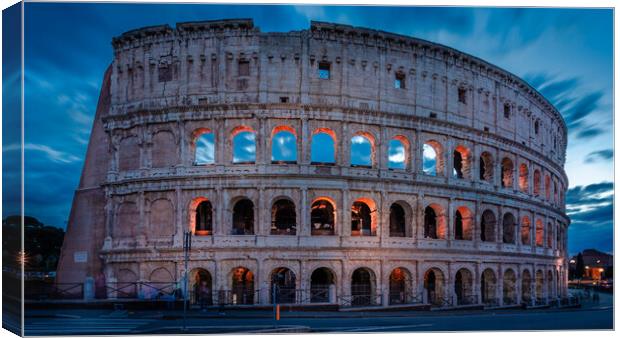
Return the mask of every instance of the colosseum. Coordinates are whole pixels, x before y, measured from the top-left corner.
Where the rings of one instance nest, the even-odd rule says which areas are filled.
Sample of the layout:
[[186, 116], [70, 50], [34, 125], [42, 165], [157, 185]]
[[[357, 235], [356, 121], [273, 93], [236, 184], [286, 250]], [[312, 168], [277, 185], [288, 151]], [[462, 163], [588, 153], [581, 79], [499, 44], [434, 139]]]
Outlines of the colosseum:
[[[121, 298], [158, 299], [188, 294], [195, 300], [197, 288], [207, 286], [200, 296], [210, 304], [249, 305], [283, 304], [393, 307], [417, 304], [434, 307], [485, 306], [539, 306], [556, 303], [567, 296], [567, 228], [570, 222], [565, 212], [564, 196], [568, 183], [564, 168], [568, 130], [559, 112], [538, 92], [516, 76], [471, 55], [424, 40], [370, 29], [313, 21], [308, 29], [286, 32], [261, 32], [249, 18], [161, 25], [132, 30], [113, 39], [114, 59], [105, 74], [80, 182], [74, 198], [57, 277], [57, 284], [82, 283], [84, 298]], [[192, 233], [188, 264], [189, 288], [185, 288], [184, 233]]]

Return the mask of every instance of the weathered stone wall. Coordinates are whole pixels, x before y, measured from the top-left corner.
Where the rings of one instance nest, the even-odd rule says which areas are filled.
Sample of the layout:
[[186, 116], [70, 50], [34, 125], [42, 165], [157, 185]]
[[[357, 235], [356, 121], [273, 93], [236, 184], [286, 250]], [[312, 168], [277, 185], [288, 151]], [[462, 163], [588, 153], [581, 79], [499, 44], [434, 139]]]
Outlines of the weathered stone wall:
[[[534, 287], [537, 270], [550, 279], [543, 295], [531, 290], [532, 300], [566, 295], [566, 240], [568, 223], [563, 198], [568, 183], [563, 168], [566, 146], [566, 127], [558, 112], [541, 96], [520, 79], [481, 60], [449, 48], [413, 38], [359, 28], [314, 22], [309, 30], [286, 33], [262, 33], [248, 20], [227, 20], [145, 28], [129, 32], [114, 40], [115, 56], [111, 72], [111, 107], [97, 119], [106, 132], [105, 152], [107, 176], [99, 185], [105, 192], [92, 211], [106, 216], [95, 228], [104, 233], [105, 240], [87, 243], [104, 260], [100, 271], [109, 283], [178, 280], [182, 274], [182, 233], [193, 228], [196, 201], [208, 200], [212, 204], [213, 228], [208, 236], [195, 236], [190, 269], [205, 269], [212, 276], [214, 290], [230, 290], [232, 269], [242, 266], [253, 272], [255, 289], [268, 289], [273, 269], [285, 266], [295, 274], [297, 289], [309, 289], [311, 272], [323, 266], [333, 271], [337, 296], [351, 295], [351, 276], [358, 267], [368, 269], [374, 277], [376, 293], [389, 294], [389, 275], [399, 266], [409, 273], [408, 288], [424, 294], [427, 271], [435, 271], [444, 297], [454, 297], [455, 272], [464, 267], [473, 276], [471, 292], [478, 297], [484, 269], [493, 271], [495, 291], [500, 304], [507, 292], [522, 301], [523, 285]], [[294, 202], [297, 228], [295, 236], [270, 235], [272, 205], [282, 197]], [[336, 211], [334, 235], [311, 235], [310, 206], [319, 197], [330, 201]], [[279, 164], [271, 162], [271, 141], [275, 130], [288, 129], [296, 136], [297, 158], [294, 163]], [[237, 130], [252, 131], [256, 137], [256, 162], [249, 164], [233, 164], [232, 137]], [[243, 196], [254, 203], [254, 235], [233, 235], [233, 205]], [[335, 164], [317, 165], [311, 162], [312, 135], [327, 130], [335, 139]], [[351, 231], [351, 205], [361, 199], [371, 206], [374, 236], [354, 236]], [[362, 134], [373, 143], [371, 168], [351, 167], [351, 137]], [[204, 132], [214, 133], [215, 163], [195, 166], [195, 140]], [[388, 146], [391, 139], [402, 140], [406, 150], [405, 169], [388, 169]], [[406, 237], [389, 236], [390, 208], [395, 202], [405, 210]], [[421, 148], [426, 142], [438, 150], [437, 176], [424, 174]], [[430, 205], [437, 215], [439, 239], [424, 237], [424, 209]], [[455, 237], [455, 211], [467, 215], [468, 233], [466, 241]], [[458, 150], [464, 158], [464, 178], [453, 176], [453, 151]], [[72, 227], [90, 227], [86, 217], [72, 212]], [[74, 236], [69, 233], [62, 255], [72, 255]], [[482, 213], [491, 211], [493, 220], [482, 234]], [[319, 78], [319, 64], [329, 63], [330, 79]], [[536, 244], [536, 222], [544, 224], [542, 243]], [[72, 276], [65, 271], [81, 267], [67, 263], [62, 265], [58, 276]], [[482, 154], [488, 161], [484, 180], [479, 177]], [[501, 223], [509, 213], [516, 223], [508, 228]], [[503, 230], [511, 231], [512, 242], [505, 244]], [[266, 294], [255, 301], [268, 302]], [[85, 175], [93, 169], [85, 165]]]

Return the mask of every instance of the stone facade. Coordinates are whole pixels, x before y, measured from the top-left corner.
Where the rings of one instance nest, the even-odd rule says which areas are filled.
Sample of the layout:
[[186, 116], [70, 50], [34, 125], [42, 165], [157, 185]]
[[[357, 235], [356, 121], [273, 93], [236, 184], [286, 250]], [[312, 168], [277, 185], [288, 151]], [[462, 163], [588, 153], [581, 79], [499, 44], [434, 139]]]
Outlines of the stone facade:
[[[569, 220], [565, 213], [564, 196], [568, 183], [564, 169], [567, 129], [558, 111], [524, 81], [486, 62], [453, 49], [414, 38], [378, 31], [313, 21], [309, 30], [280, 33], [261, 33], [251, 20], [223, 20], [151, 27], [128, 32], [113, 40], [114, 59], [105, 77], [80, 185], [76, 193], [58, 273], [58, 283], [94, 280], [95, 289], [109, 297], [119, 297], [139, 283], [173, 283], [183, 278], [183, 232], [194, 231], [190, 263], [192, 281], [207, 280], [214, 295], [233, 295], [234, 303], [268, 303], [275, 270], [287, 280], [279, 284], [311, 297], [297, 297], [296, 302], [324, 301], [343, 304], [404, 304], [415, 300], [440, 306], [479, 303], [494, 305], [545, 303], [567, 295], [566, 243]], [[282, 129], [296, 136], [296, 161], [272, 162], [271, 139]], [[233, 138], [243, 131], [254, 134], [256, 160], [235, 164]], [[334, 163], [314, 163], [311, 152], [312, 139], [321, 132], [334, 140]], [[370, 166], [351, 166], [351, 139], [361, 134], [372, 146]], [[196, 140], [203, 134], [213, 134], [213, 162], [197, 165]], [[333, 207], [331, 227], [322, 233], [312, 221], [317, 200]], [[389, 168], [388, 154], [391, 140], [399, 140], [405, 150], [404, 169]], [[238, 231], [235, 205], [244, 198], [253, 204], [246, 230]], [[276, 203], [286, 199], [293, 226], [278, 232]], [[435, 174], [426, 172], [422, 153], [425, 144], [436, 152]], [[367, 221], [351, 212], [362, 203], [370, 210]], [[197, 222], [207, 211], [209, 228], [198, 231]], [[329, 285], [329, 298], [318, 299], [319, 286]], [[368, 229], [353, 229], [355, 223], [370, 225]], [[199, 208], [207, 200], [210, 209]]]

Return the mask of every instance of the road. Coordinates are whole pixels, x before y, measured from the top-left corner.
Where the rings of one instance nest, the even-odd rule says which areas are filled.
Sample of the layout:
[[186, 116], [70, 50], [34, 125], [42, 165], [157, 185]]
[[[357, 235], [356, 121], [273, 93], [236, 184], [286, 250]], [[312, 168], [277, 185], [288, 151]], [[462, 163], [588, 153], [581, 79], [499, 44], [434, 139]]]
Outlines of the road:
[[[613, 329], [613, 309], [611, 296], [606, 296], [598, 302], [586, 302], [582, 308], [578, 309], [497, 310], [453, 311], [343, 312], [295, 312], [283, 311], [277, 325], [280, 330], [293, 330], [288, 332], [380, 332], [490, 330], [542, 330]], [[47, 310], [27, 311], [26, 324], [26, 335], [119, 334], [136, 334], [181, 333], [180, 329], [183, 325], [182, 311], [148, 310], [144, 311], [108, 310], [64, 310]], [[202, 312], [196, 310], [190, 311], [186, 323], [189, 333], [273, 332], [274, 322], [271, 312], [252, 310], [219, 312], [215, 311]]]

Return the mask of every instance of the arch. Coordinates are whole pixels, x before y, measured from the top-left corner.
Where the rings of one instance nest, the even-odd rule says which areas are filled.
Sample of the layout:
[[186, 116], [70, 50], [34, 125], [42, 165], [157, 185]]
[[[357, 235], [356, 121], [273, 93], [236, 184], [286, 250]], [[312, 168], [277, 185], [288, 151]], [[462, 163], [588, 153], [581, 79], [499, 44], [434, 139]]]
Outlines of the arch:
[[432, 305], [437, 306], [442, 306], [446, 305], [447, 301], [445, 298], [444, 289], [445, 280], [443, 272], [437, 268], [430, 268], [425, 272], [424, 277], [424, 288], [426, 296], [427, 301]]
[[453, 176], [460, 179], [466, 179], [470, 178], [471, 168], [471, 153], [469, 149], [464, 146], [460, 145], [455, 148], [453, 155]]
[[531, 304], [532, 298], [531, 290], [532, 282], [532, 278], [530, 273], [529, 270], [525, 270], [522, 272], [521, 283], [521, 291], [522, 295], [521, 297], [522, 301], [526, 304]]
[[173, 283], [174, 279], [172, 275], [169, 270], [163, 267], [161, 267], [154, 269], [151, 273], [148, 280], [152, 283]]
[[446, 226], [445, 222], [444, 211], [442, 207], [438, 204], [432, 203], [425, 208], [424, 213], [424, 237], [432, 239], [445, 239], [446, 233]]
[[535, 228], [536, 226], [535, 233], [535, 245], [538, 246], [543, 246], [544, 242], [544, 227], [543, 222], [539, 219], [537, 219], [535, 223]]
[[553, 184], [553, 203], [557, 204], [559, 199], [558, 196], [557, 180], [556, 182], [554, 179]]
[[410, 232], [407, 226], [407, 221], [410, 217], [410, 208], [403, 206], [405, 202], [396, 202], [391, 204], [390, 209], [389, 222], [389, 237], [410, 237]]
[[506, 157], [502, 159], [501, 167], [502, 175], [502, 187], [507, 188], [512, 187], [513, 185], [513, 181], [514, 167], [513, 163], [511, 159], [507, 157]]
[[495, 240], [496, 227], [497, 223], [495, 214], [491, 210], [487, 209], [482, 214], [481, 218], [480, 239], [483, 241], [494, 242]]
[[541, 182], [541, 174], [539, 170], [537, 169], [534, 170], [533, 179], [533, 192], [534, 196], [540, 196]]
[[364, 167], [369, 168], [373, 167], [374, 162], [375, 146], [374, 138], [371, 134], [363, 132], [359, 132], [353, 135], [351, 139], [350, 162], [352, 167]]
[[116, 219], [116, 225], [113, 230], [113, 236], [118, 238], [119, 237], [131, 237], [135, 236], [137, 228], [139, 224], [140, 214], [138, 209], [136, 203], [132, 202], [124, 202], [119, 205], [117, 210]]
[[553, 244], [553, 226], [551, 222], [547, 223], [546, 232], [546, 239], [547, 237], [546, 245], [548, 248], [552, 248]]
[[366, 198], [360, 198], [353, 203], [351, 207], [351, 236], [376, 236], [376, 224], [377, 220], [376, 211], [376, 206], [373, 200]]
[[513, 214], [509, 212], [508, 212], [504, 214], [502, 224], [503, 243], [511, 244], [515, 244], [515, 226], [516, 222], [515, 218]]
[[423, 144], [423, 157], [422, 159], [423, 173], [428, 175], [435, 176], [443, 176], [443, 148], [440, 143], [434, 140], [429, 140]]
[[544, 278], [544, 274], [542, 270], [537, 270], [535, 274], [535, 291], [536, 303], [539, 304], [543, 303], [544, 297], [544, 284], [545, 280]]
[[271, 211], [271, 235], [296, 235], [296, 230], [297, 226], [296, 221], [296, 211], [294, 202], [287, 198], [280, 198], [273, 203]]
[[517, 300], [516, 283], [517, 281], [515, 272], [509, 268], [504, 272], [503, 279], [502, 294], [503, 292], [503, 305], [511, 305], [516, 304]]
[[547, 291], [547, 299], [549, 300], [553, 298], [554, 297], [553, 286], [553, 271], [548, 269], [546, 281]]
[[405, 304], [410, 303], [411, 295], [411, 274], [407, 268], [399, 267], [392, 270], [389, 277], [389, 304], [392, 305], [401, 304]]
[[336, 281], [335, 274], [331, 269], [325, 267], [321, 267], [314, 270], [311, 275], [310, 285], [311, 293], [310, 301], [313, 303], [325, 303], [330, 302], [335, 299], [335, 295], [330, 295], [330, 290], [335, 290]]
[[494, 165], [492, 156], [488, 151], [483, 151], [480, 157], [479, 174], [479, 178], [481, 181], [492, 182], [493, 178], [493, 171]]
[[335, 211], [334, 206], [332, 202], [326, 198], [318, 198], [314, 200], [311, 206], [311, 235], [335, 235]]
[[280, 267], [272, 270], [270, 278], [271, 284], [270, 290], [275, 290], [275, 294], [271, 293], [271, 303], [291, 304], [296, 302], [296, 277], [293, 271], [285, 267]]
[[351, 280], [351, 297], [352, 295], [351, 304], [354, 306], [358, 306], [373, 305], [377, 304], [377, 300], [375, 296], [376, 282], [376, 278], [374, 272], [368, 268], [363, 267], [357, 269], [352, 273]]
[[472, 240], [473, 226], [472, 227], [473, 219], [473, 214], [466, 206], [461, 206], [456, 209], [455, 213], [454, 224], [454, 236], [456, 240]]
[[172, 202], [164, 198], [153, 201], [150, 206], [149, 223], [152, 237], [162, 237], [171, 236], [175, 233], [174, 208]]
[[178, 163], [178, 155], [179, 153], [174, 134], [166, 129], [155, 133], [152, 138], [151, 159], [153, 168], [163, 168], [170, 167]]
[[190, 277], [189, 284], [192, 295], [189, 299], [192, 299], [194, 303], [198, 303], [202, 306], [207, 305], [213, 305], [213, 298], [212, 277], [210, 273], [206, 269], [200, 268], [195, 268], [190, 271]]
[[540, 124], [540, 120], [538, 119], [536, 119], [534, 123], [534, 131], [535, 135], [538, 135], [539, 134]]
[[133, 170], [140, 168], [140, 144], [138, 137], [134, 136], [130, 136], [122, 139], [119, 144], [118, 149], [118, 168], [120, 171]]
[[498, 305], [497, 294], [496, 295], [497, 287], [497, 279], [495, 274], [493, 270], [487, 267], [483, 272], [481, 276], [481, 295], [482, 303], [488, 306], [493, 306]]
[[473, 282], [473, 275], [470, 270], [465, 268], [461, 268], [456, 272], [454, 286], [454, 290], [456, 297], [457, 305], [468, 305], [477, 303], [477, 299], [474, 293]]
[[247, 198], [242, 198], [234, 203], [233, 211], [232, 228], [232, 235], [254, 235], [254, 203]]
[[523, 163], [519, 166], [519, 189], [524, 193], [528, 193], [529, 191], [529, 170], [527, 164]]
[[295, 131], [293, 128], [286, 126], [277, 126], [272, 130], [271, 141], [271, 159], [272, 163], [285, 164], [292, 164], [297, 163], [297, 136]]
[[313, 133], [311, 143], [311, 164], [333, 165], [336, 161], [336, 143], [337, 139], [333, 130], [326, 128], [318, 128]]
[[530, 237], [531, 231], [531, 223], [529, 217], [525, 216], [522, 217], [521, 226], [521, 244], [526, 245], [531, 245], [531, 241]]
[[232, 287], [230, 295], [231, 295], [230, 303], [235, 304], [240, 304], [249, 305], [254, 304], [254, 297], [255, 293], [254, 282], [254, 274], [248, 269], [244, 267], [236, 267], [231, 270], [231, 285]]
[[545, 176], [545, 199], [548, 201], [550, 201], [551, 197], [551, 184], [550, 177], [547, 173]]
[[192, 146], [193, 144], [194, 164], [199, 165], [215, 164], [215, 134], [209, 129], [201, 128], [193, 132], [193, 139]]
[[213, 234], [213, 210], [212, 203], [208, 199], [204, 198], [197, 198], [192, 204], [191, 213], [193, 217], [191, 224], [192, 229], [195, 235], [201, 236]]
[[253, 164], [256, 160], [256, 133], [252, 128], [245, 126], [241, 126], [234, 128], [231, 134], [232, 140], [233, 164]]
[[137, 285], [138, 277], [136, 273], [129, 269], [120, 269], [117, 274], [117, 281], [114, 287], [116, 290], [116, 298], [135, 298], [137, 294]]
[[409, 144], [408, 140], [402, 135], [398, 135], [389, 140], [388, 153], [388, 169], [407, 169], [408, 164]]

